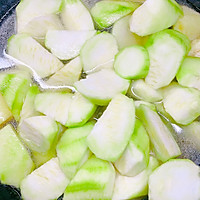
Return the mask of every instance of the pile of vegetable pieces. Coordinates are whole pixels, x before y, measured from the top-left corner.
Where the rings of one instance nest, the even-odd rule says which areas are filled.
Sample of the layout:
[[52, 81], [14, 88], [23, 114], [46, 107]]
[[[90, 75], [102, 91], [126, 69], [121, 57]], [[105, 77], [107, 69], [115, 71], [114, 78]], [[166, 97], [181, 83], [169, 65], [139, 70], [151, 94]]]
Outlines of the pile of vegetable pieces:
[[[22, 198], [26, 200], [48, 200], [57, 199], [64, 193], [63, 200], [118, 200], [141, 199], [147, 195], [150, 200], [200, 200], [200, 168], [190, 160], [177, 158], [181, 155], [181, 151], [171, 131], [165, 122], [163, 117], [182, 128], [200, 150], [200, 123], [196, 120], [200, 115], [200, 49], [200, 15], [187, 7], [178, 5], [174, 0], [154, 0], [138, 1], [104, 0], [96, 3], [90, 10], [79, 0], [23, 0], [17, 7], [17, 34], [12, 36], [8, 41], [7, 53], [38, 74], [47, 86], [69, 86], [74, 87], [74, 91], [65, 90], [42, 90], [32, 79], [30, 71], [24, 70], [18, 65], [16, 70], [0, 72], [0, 121], [2, 129], [0, 131], [0, 179], [1, 183], [15, 186], [21, 190]], [[13, 119], [18, 123], [14, 130], [12, 123]]]

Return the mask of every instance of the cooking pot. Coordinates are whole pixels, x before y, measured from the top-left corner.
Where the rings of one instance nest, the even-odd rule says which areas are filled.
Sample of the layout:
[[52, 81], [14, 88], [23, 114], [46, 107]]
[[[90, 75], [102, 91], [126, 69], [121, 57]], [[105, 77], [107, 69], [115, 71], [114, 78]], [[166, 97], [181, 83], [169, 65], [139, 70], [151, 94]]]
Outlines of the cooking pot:
[[[8, 66], [8, 68], [11, 64], [11, 62], [7, 59], [3, 57], [3, 53], [6, 47], [7, 41], [8, 38], [15, 33], [15, 9], [20, 0], [0, 0], [0, 70], [2, 66]], [[5, 185], [1, 185], [0, 183], [0, 200], [21, 200], [20, 194], [19, 190], [11, 186]], [[194, 9], [199, 12], [200, 12], [200, 1], [198, 0], [177, 0], [178, 3], [186, 5]], [[85, 4], [89, 8], [93, 6], [98, 0], [82, 0]], [[142, 199], [142, 200], [146, 200], [149, 198], [148, 197]], [[60, 200], [63, 198], [61, 197], [58, 199]]]

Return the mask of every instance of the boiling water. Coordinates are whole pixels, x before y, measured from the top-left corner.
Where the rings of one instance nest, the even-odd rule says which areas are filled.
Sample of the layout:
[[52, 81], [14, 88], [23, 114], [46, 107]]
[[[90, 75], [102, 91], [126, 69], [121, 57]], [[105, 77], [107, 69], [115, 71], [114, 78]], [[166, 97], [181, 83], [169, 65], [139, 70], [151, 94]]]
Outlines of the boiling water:
[[[187, 158], [191, 160], [196, 163], [196, 164], [200, 166], [200, 143], [197, 148], [197, 146], [194, 142], [193, 140], [186, 136], [186, 134], [183, 134], [183, 129], [177, 125], [172, 123], [166, 118], [161, 114], [159, 113], [161, 117], [167, 126], [170, 130], [177, 142], [181, 150], [182, 154], [180, 157], [181, 158]], [[199, 132], [200, 134], [200, 129]]]
[[[0, 20], [0, 72], [3, 71], [7, 71], [12, 69], [16, 69], [15, 63], [21, 64], [21, 66], [24, 66], [24, 70], [28, 70], [32, 73], [33, 81], [38, 84], [41, 90], [65, 90], [74, 92], [76, 90], [72, 87], [68, 87], [64, 86], [60, 87], [51, 87], [47, 86], [43, 80], [33, 71], [27, 66], [22, 63], [20, 63], [16, 60], [13, 59], [6, 55], [5, 51], [7, 43], [8, 38], [15, 33], [16, 27], [16, 16], [13, 8], [12, 11], [8, 12], [6, 16], [5, 16], [1, 22], [1, 18]], [[182, 129], [178, 126], [169, 122], [169, 120], [168, 120], [163, 117], [163, 119], [171, 130], [176, 140], [179, 145], [182, 152], [181, 158], [188, 158], [195, 162], [196, 164], [200, 165], [200, 151], [195, 148], [193, 143], [190, 139], [185, 137], [182, 133]], [[88, 8], [91, 8], [98, 0], [83, 0], [83, 1]], [[98, 118], [100, 117], [105, 108], [98, 108], [98, 114], [97, 112], [95, 117]], [[20, 199], [20, 195], [18, 191], [14, 188], [12, 188], [12, 193], [14, 194], [15, 192], [16, 199]], [[17, 123], [14, 121], [11, 123], [16, 127], [17, 127]], [[182, 2], [187, 3], [187, 2], [188, 1], [184, 0], [182, 1], [178, 1], [182, 3], [184, 3]], [[8, 192], [7, 188], [4, 192]], [[61, 198], [58, 199], [62, 199], [62, 196]], [[149, 198], [144, 198], [147, 199]]]
[[[33, 81], [39, 85], [42, 91], [43, 90], [69, 90], [73, 92], [76, 90], [72, 87], [65, 86], [57, 87], [51, 87], [47, 86], [43, 80], [33, 71], [27, 66], [22, 63], [20, 63], [12, 58], [6, 55], [5, 51], [7, 43], [8, 38], [15, 33], [16, 27], [16, 16], [14, 11], [10, 12], [6, 17], [4, 17], [3, 21], [0, 21], [0, 71], [10, 70], [15, 68], [16, 70], [15, 61], [19, 64], [24, 66], [24, 70], [28, 70], [32, 73]], [[171, 130], [172, 131], [174, 136], [180, 147], [182, 152], [181, 158], [188, 158], [195, 162], [196, 164], [200, 165], [200, 151], [195, 148], [193, 143], [190, 139], [185, 137], [182, 133], [182, 129], [178, 126], [169, 122], [169, 120], [163, 118], [167, 125]], [[88, 8], [92, 7], [98, 0], [85, 0], [84, 2]], [[16, 125], [15, 122], [14, 125]]]

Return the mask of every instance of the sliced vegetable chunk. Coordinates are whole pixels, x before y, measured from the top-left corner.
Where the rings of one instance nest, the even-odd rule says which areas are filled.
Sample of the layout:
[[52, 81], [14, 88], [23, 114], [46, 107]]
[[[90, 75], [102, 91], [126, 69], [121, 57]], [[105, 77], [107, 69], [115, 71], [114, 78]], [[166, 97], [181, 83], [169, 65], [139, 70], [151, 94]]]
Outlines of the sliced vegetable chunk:
[[60, 122], [61, 124], [65, 125], [68, 119], [68, 114], [71, 103], [72, 97], [73, 95], [69, 93], [63, 92], [46, 92], [44, 93], [38, 94], [35, 99], [35, 106], [36, 110], [52, 118], [56, 121]]
[[103, 29], [108, 27], [110, 26], [116, 21], [122, 17], [123, 17], [129, 14], [139, 7], [141, 5], [138, 3], [129, 2], [117, 1], [99, 1], [101, 2], [97, 2], [93, 8], [91, 9], [91, 13], [99, 29]]
[[190, 8], [186, 6], [182, 6], [183, 11], [183, 15], [176, 23], [172, 28], [178, 31], [179, 31], [184, 34], [191, 40], [193, 40], [199, 37], [200, 35], [200, 14], [193, 9]]
[[112, 100], [103, 114], [98, 120], [93, 129], [87, 138], [87, 142], [90, 149], [96, 156], [100, 158], [105, 160], [114, 162], [121, 156], [127, 145], [129, 141], [134, 130], [135, 118], [135, 108], [133, 100], [121, 94], [117, 94]]
[[98, 105], [107, 105], [109, 102], [116, 94], [121, 93], [126, 93], [128, 89], [129, 85], [129, 81], [122, 78], [117, 75], [113, 70], [109, 69], [102, 69], [101, 71], [97, 72], [94, 73], [87, 76], [86, 79], [83, 79], [75, 83], [74, 85], [79, 92], [84, 96], [86, 97], [94, 103]]
[[[162, 102], [160, 102], [155, 104], [156, 108], [156, 110], [159, 114], [160, 115], [171, 122], [171, 123], [176, 124], [175, 120], [172, 117], [166, 110], [164, 106], [164, 103], [162, 99]], [[179, 83], [174, 81], [167, 86], [160, 89], [159, 90], [161, 93], [164, 99], [168, 94], [170, 94], [170, 91], [173, 91], [174, 88], [180, 88], [180, 85], [178, 84]]]
[[21, 72], [17, 73], [13, 72], [14, 73], [1, 73], [0, 76], [0, 92], [1, 92], [13, 115], [16, 120], [18, 121], [20, 117], [20, 113], [23, 105], [23, 102], [25, 98], [27, 93], [30, 86], [30, 75], [26, 73]]
[[151, 173], [159, 166], [159, 162], [158, 161], [155, 157], [151, 156], [150, 157], [148, 166], [146, 169], [136, 176], [132, 177], [123, 176], [118, 173], [116, 175], [115, 185], [114, 189], [113, 196], [112, 200], [125, 200], [135, 198], [142, 197], [148, 194], [148, 180]]
[[13, 117], [12, 113], [7, 104], [4, 98], [0, 92], [0, 126], [4, 125], [6, 123], [13, 118]]
[[20, 33], [24, 33], [28, 34], [33, 37], [33, 38], [37, 40], [38, 39], [44, 39], [46, 34], [48, 30], [60, 30], [64, 29], [62, 24], [58, 16], [59, 15], [53, 14], [48, 14], [50, 15], [40, 16], [33, 19], [29, 22], [27, 24], [21, 31], [20, 29]]
[[197, 90], [193, 88], [187, 88], [179, 86], [180, 87], [175, 87], [170, 90], [169, 93], [168, 92], [163, 100], [163, 103], [166, 110], [178, 124], [186, 125], [190, 123], [200, 115], [200, 100], [199, 102], [200, 96], [200, 91]]
[[138, 174], [142, 171], [148, 166], [149, 160], [149, 151], [150, 147], [148, 134], [147, 133], [144, 127], [141, 122], [137, 119], [136, 118], [134, 131], [124, 153], [122, 155], [114, 164], [117, 169], [120, 173], [120, 174], [128, 176], [134, 176]]
[[44, 16], [50, 14], [55, 14], [59, 12], [61, 7], [62, 1], [63, 0], [24, 0], [20, 2], [16, 9], [17, 19], [17, 30], [20, 31], [32, 20], [37, 17]]
[[121, 49], [122, 49], [129, 46], [136, 45], [142, 45], [144, 43], [145, 39], [131, 32], [130, 33], [129, 22], [131, 15], [129, 15], [122, 18], [115, 22], [112, 29], [112, 33], [115, 37], [117, 41], [120, 50]]
[[48, 79], [47, 83], [48, 85], [59, 86], [67, 85], [69, 86], [73, 86], [74, 83], [79, 80], [81, 75], [82, 69], [82, 64], [80, 58], [81, 57], [76, 57], [68, 63], [61, 69], [58, 71]]
[[156, 109], [155, 105], [146, 101], [136, 100], [138, 101], [133, 102], [135, 103], [136, 113], [137, 115], [137, 109], [138, 109], [140, 105], [144, 105], [150, 108], [151, 110], [156, 111]]
[[73, 58], [79, 55], [81, 47], [82, 47], [84, 43], [96, 33], [96, 31], [78, 31], [60, 30], [49, 30], [46, 35], [45, 42], [45, 46], [49, 49], [50, 49], [52, 53], [60, 59], [63, 60], [68, 60]]
[[184, 86], [196, 88], [196, 89], [200, 90], [200, 58], [194, 57], [186, 57], [183, 61], [183, 62], [176, 76], [177, 79], [179, 84]]
[[149, 40], [147, 41], [146, 46], [149, 53], [150, 59], [150, 67], [149, 72], [146, 78], [145, 79], [146, 83], [150, 85], [155, 89], [157, 89], [165, 86], [169, 84], [174, 78], [179, 68], [184, 57], [188, 52], [190, 47], [190, 42], [188, 38], [182, 34], [176, 31], [172, 30], [166, 30], [159, 32], [151, 36]]
[[64, 174], [60, 168], [58, 158], [52, 158], [52, 159], [40, 167], [38, 168], [26, 177], [22, 182], [20, 187], [23, 199], [39, 200], [43, 200], [56, 199], [60, 196], [61, 196], [67, 186], [69, 182], [69, 181]]
[[115, 172], [114, 168], [111, 163], [102, 160], [97, 158], [93, 155], [80, 169], [72, 180], [68, 186], [65, 191], [63, 200], [80, 200], [101, 199], [111, 199], [113, 191], [115, 178]]
[[200, 197], [200, 177], [199, 172], [200, 174], [200, 168], [193, 163], [193, 162], [189, 160], [185, 160], [178, 159], [174, 160], [171, 160], [157, 168], [151, 175], [149, 179], [149, 194], [150, 200], [161, 200], [159, 199], [166, 200], [189, 200], [187, 199], [198, 200]]
[[54, 141], [55, 140], [59, 130], [58, 126], [54, 120], [46, 116], [35, 116], [33, 117], [27, 118], [22, 121], [18, 127], [19, 132], [20, 136], [28, 147], [32, 150], [38, 152], [47, 152], [51, 147]]
[[92, 117], [96, 110], [97, 106], [95, 105], [87, 99], [81, 95], [81, 94], [77, 92], [73, 97], [72, 100], [72, 102], [69, 109], [68, 118], [66, 125], [68, 127], [82, 126], [83, 125]]
[[154, 111], [152, 110], [148, 107], [144, 105], [140, 105], [137, 109], [137, 115], [143, 123], [145, 126], [150, 138], [154, 152], [155, 153], [157, 158], [163, 162], [165, 162], [170, 159], [179, 156], [181, 153], [179, 147], [176, 142], [171, 133], [166, 126], [162, 121], [158, 114]]
[[199, 57], [200, 57], [200, 39], [196, 39], [192, 41], [191, 44], [191, 49], [188, 55], [190, 56]]
[[157, 102], [162, 100], [163, 98], [163, 97], [160, 91], [156, 90], [145, 82], [143, 79], [141, 79], [132, 82], [129, 91], [130, 91], [129, 94], [130, 95], [135, 98], [138, 99], [140, 99], [149, 102]]
[[181, 129], [182, 127], [182, 135], [187, 139], [185, 140], [189, 140], [192, 144], [195, 149], [200, 150], [200, 123], [199, 121], [195, 121], [190, 124], [186, 126], [182, 126]]
[[37, 169], [39, 167], [53, 158], [56, 157], [56, 152], [55, 147], [51, 147], [51, 149], [49, 151], [42, 153], [34, 151], [31, 151], [32, 158], [36, 166]]
[[147, 50], [143, 47], [138, 45], [135, 45], [128, 47], [120, 51], [116, 56], [114, 64], [114, 68], [117, 74], [119, 74], [122, 78], [131, 79], [137, 79], [146, 77], [147, 73], [148, 74], [150, 62], [149, 60], [149, 56]]
[[88, 10], [87, 9], [80, 0], [64, 0], [64, 5], [61, 14], [61, 18], [64, 25], [65, 29], [70, 30], [94, 30], [94, 26], [92, 18]]
[[9, 184], [14, 186], [18, 188], [20, 184], [23, 178], [24, 179], [34, 168], [34, 164], [28, 152], [24, 146], [22, 144], [18, 138], [14, 129], [11, 125], [7, 125], [7, 126], [0, 130], [0, 179], [1, 183], [5, 184]]
[[173, 159], [177, 157], [189, 158], [199, 165], [198, 154], [200, 147], [200, 91], [200, 57], [200, 33], [200, 28], [194, 26], [200, 24], [200, 15], [191, 9], [178, 4], [176, 0], [22, 0], [16, 8], [17, 22], [17, 33], [8, 39], [8, 46], [5, 55], [16, 63], [16, 70], [10, 72], [9, 60], [2, 62], [7, 65], [0, 72], [0, 184], [8, 184], [18, 188], [22, 199], [27, 200], [132, 200], [200, 200], [200, 167], [195, 165], [191, 160]]
[[36, 41], [31, 37], [26, 34], [16, 34], [18, 35], [13, 35], [8, 41], [8, 49], [7, 47], [8, 54], [17, 59], [21, 61], [30, 67], [37, 72], [37, 74], [43, 78], [48, 76], [54, 73], [58, 70], [64, 66], [62, 62], [58, 60], [55, 56], [50, 53]]
[[175, 88], [180, 88], [181, 87], [178, 82], [174, 81], [173, 81], [167, 86], [159, 89], [159, 90], [164, 98], [165, 97], [171, 92], [169, 91], [171, 91]]
[[98, 34], [93, 37], [86, 42], [81, 50], [80, 54], [83, 65], [83, 71], [87, 73], [104, 68], [112, 68], [113, 64], [114, 58], [118, 51], [118, 48], [116, 40], [113, 35], [106, 32], [105, 32]]
[[31, 151], [32, 158], [36, 166], [36, 168], [37, 168], [44, 164], [53, 158], [57, 157], [56, 151], [56, 147], [58, 142], [59, 141], [61, 136], [65, 130], [65, 129], [61, 124], [57, 124], [59, 129], [58, 133], [57, 133], [56, 137], [53, 142], [50, 149], [48, 151], [44, 152]]
[[172, 123], [176, 124], [174, 123], [176, 123], [169, 113], [167, 113], [164, 107], [163, 102], [160, 102], [155, 104], [156, 110], [157, 111], [160, 116], [161, 114], [161, 117], [163, 117], [168, 120]]
[[87, 146], [86, 139], [87, 137], [90, 133], [94, 125], [94, 123], [92, 122], [88, 122], [88, 123], [81, 127], [67, 129], [64, 134], [61, 138], [57, 146], [57, 153], [60, 163], [60, 165], [62, 169], [66, 176], [70, 179], [72, 179], [80, 167], [86, 162], [88, 158], [91, 154]]
[[20, 119], [21, 121], [26, 118], [40, 115], [40, 113], [35, 110], [34, 103], [36, 95], [40, 93], [40, 91], [37, 85], [34, 85], [30, 87], [25, 98], [22, 108], [20, 115]]
[[174, 0], [146, 0], [133, 14], [130, 21], [130, 30], [140, 36], [144, 36], [152, 34], [170, 27], [171, 26], [175, 24], [178, 19], [183, 13], [181, 6]]

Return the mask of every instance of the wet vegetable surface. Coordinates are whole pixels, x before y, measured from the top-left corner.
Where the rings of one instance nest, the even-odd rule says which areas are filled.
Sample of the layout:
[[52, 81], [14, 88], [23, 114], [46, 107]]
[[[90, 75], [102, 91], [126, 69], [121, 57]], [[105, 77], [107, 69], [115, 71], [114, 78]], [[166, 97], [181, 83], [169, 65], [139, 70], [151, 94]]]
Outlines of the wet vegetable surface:
[[[3, 53], [3, 49], [4, 51], [7, 41], [7, 40], [14, 32], [14, 17], [11, 17], [11, 16], [14, 12], [14, 10], [16, 6], [19, 2], [19, 0], [0, 0], [0, 64], [1, 62], [1, 56]], [[0, 184], [0, 200], [20, 200], [20, 192], [15, 188], [11, 186], [3, 185]], [[179, 4], [180, 3], [186, 5], [200, 12], [200, 1], [198, 0], [177, 0]], [[89, 2], [89, 3], [93, 1], [93, 3], [96, 2], [92, 0], [87, 2]], [[142, 200], [148, 200], [148, 198], [147, 197]], [[7, 23], [3, 23], [6, 19]], [[5, 62], [6, 65], [6, 61], [4, 59], [3, 63]], [[63, 198], [61, 197], [60, 197], [59, 200]]]

